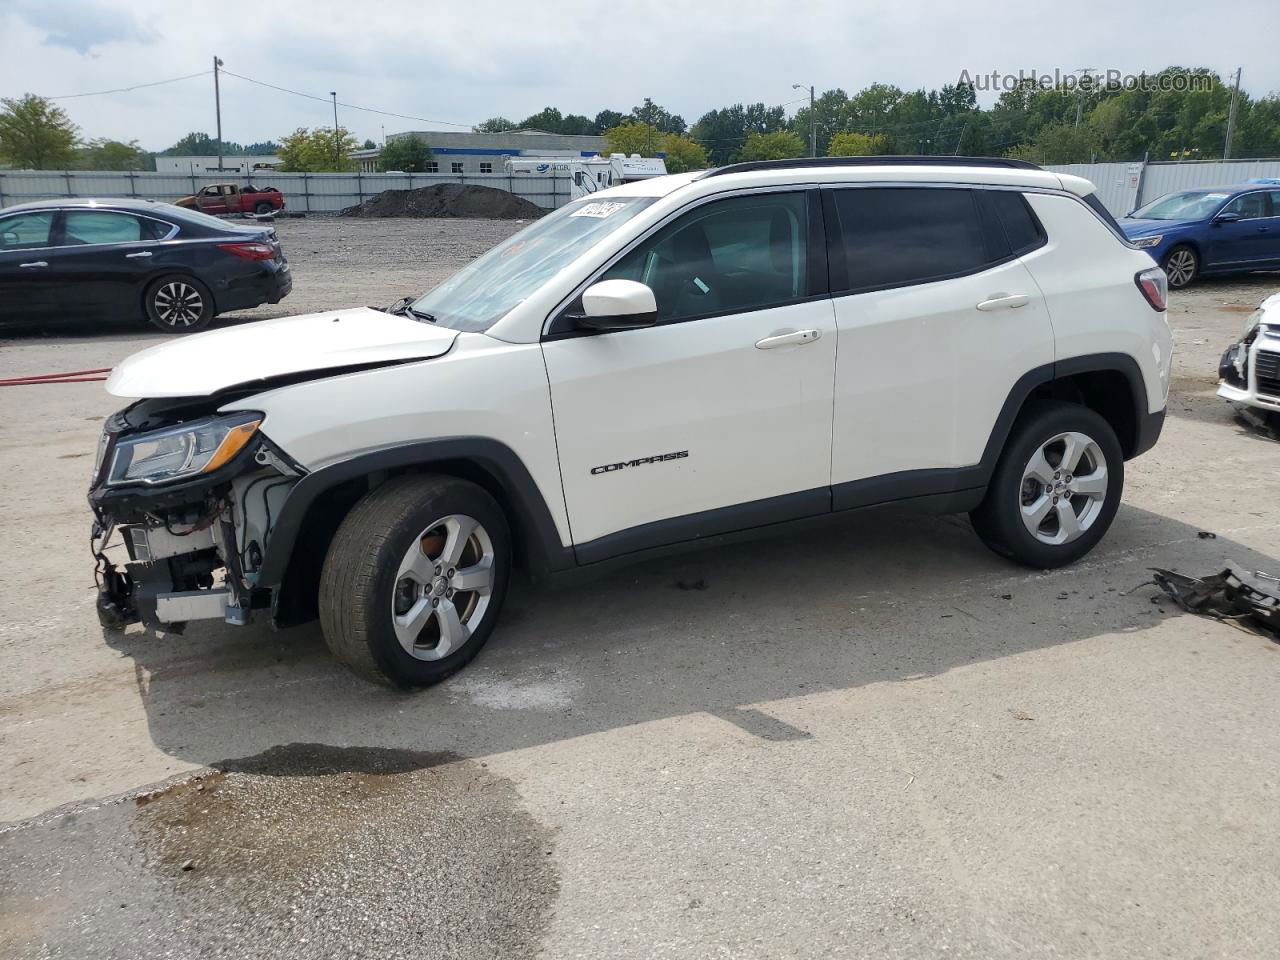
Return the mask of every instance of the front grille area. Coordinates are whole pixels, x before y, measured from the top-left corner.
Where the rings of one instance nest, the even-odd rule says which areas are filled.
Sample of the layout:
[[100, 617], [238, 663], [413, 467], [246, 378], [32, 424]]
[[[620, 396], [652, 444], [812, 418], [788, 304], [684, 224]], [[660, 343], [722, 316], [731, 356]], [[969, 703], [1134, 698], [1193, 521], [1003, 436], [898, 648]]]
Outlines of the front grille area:
[[1258, 393], [1280, 399], [1280, 352], [1261, 350], [1256, 355], [1255, 370]]

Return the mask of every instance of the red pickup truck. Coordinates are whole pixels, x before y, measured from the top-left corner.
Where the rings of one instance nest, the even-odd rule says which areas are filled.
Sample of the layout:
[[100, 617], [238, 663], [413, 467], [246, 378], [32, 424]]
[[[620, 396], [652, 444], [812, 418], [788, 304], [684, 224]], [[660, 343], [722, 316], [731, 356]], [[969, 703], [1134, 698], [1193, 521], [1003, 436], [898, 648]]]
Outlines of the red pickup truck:
[[205, 186], [197, 194], [174, 201], [177, 206], [195, 209], [213, 215], [237, 213], [262, 215], [283, 209], [285, 205], [283, 194], [274, 187], [259, 188], [247, 183], [243, 188], [237, 183], [219, 183]]

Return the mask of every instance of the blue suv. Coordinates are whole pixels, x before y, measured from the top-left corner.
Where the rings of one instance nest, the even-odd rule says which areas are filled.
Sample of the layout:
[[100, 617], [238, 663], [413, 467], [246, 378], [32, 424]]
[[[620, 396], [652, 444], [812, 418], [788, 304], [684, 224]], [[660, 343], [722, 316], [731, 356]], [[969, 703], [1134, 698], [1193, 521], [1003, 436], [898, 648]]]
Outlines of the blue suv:
[[1246, 184], [1215, 188], [1201, 188], [1168, 194], [1136, 210], [1119, 222], [1130, 242], [1147, 251], [1166, 272], [1170, 288], [1184, 288], [1200, 275], [1280, 268], [1280, 184]]

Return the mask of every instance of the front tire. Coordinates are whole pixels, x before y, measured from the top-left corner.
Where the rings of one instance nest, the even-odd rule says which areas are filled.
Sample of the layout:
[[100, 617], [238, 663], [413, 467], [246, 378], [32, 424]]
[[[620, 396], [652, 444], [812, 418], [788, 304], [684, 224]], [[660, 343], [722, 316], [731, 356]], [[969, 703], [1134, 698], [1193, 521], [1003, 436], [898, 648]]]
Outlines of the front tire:
[[970, 515], [976, 533], [991, 550], [1016, 562], [1041, 570], [1070, 564], [1090, 551], [1102, 539], [1113, 520], [1122, 496], [1124, 473], [1123, 453], [1112, 426], [1096, 412], [1079, 404], [1064, 403], [1032, 407], [1019, 418], [1000, 458], [982, 504]]
[[1168, 284], [1171, 289], [1181, 289], [1190, 285], [1197, 278], [1199, 271], [1199, 258], [1195, 251], [1189, 246], [1183, 244], [1174, 247], [1166, 256], [1162, 265], [1168, 279]]
[[144, 295], [144, 306], [147, 317], [154, 326], [167, 333], [189, 333], [201, 330], [211, 322], [216, 313], [212, 293], [204, 284], [192, 277], [184, 275], [172, 275], [159, 278], [149, 285]]
[[340, 526], [325, 557], [319, 588], [320, 621], [325, 639], [334, 656], [359, 675], [374, 682], [403, 687], [425, 686], [442, 681], [473, 659], [492, 633], [507, 591], [511, 562], [510, 532], [501, 508], [485, 490], [469, 482], [446, 476], [405, 476], [388, 481], [356, 504]]

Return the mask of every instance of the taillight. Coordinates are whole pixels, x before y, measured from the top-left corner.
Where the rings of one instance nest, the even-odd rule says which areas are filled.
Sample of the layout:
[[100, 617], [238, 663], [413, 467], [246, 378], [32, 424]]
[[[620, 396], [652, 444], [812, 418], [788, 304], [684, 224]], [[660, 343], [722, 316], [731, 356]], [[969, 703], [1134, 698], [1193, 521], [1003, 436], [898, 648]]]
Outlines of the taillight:
[[251, 261], [270, 260], [275, 257], [275, 251], [272, 245], [260, 242], [241, 242], [237, 243], [216, 244], [217, 248], [232, 254], [242, 259]]
[[1154, 310], [1162, 312], [1167, 309], [1167, 276], [1160, 267], [1153, 267], [1138, 273], [1135, 277], [1135, 282], [1147, 301]]

